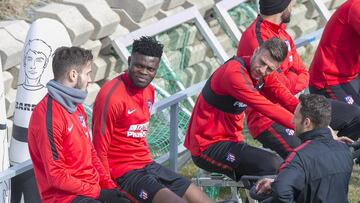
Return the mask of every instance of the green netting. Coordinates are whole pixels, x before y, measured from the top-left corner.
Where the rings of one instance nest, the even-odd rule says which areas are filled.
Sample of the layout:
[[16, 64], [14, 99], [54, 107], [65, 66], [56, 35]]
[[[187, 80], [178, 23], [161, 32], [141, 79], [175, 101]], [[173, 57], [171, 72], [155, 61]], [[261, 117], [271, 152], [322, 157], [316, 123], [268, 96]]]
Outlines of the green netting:
[[[149, 132], [147, 139], [148, 144], [153, 158], [155, 159], [169, 151], [170, 137], [170, 116], [168, 110], [163, 112], [159, 113], [152, 116], [150, 121]], [[179, 134], [178, 145], [182, 145], [184, 141], [186, 131], [189, 120], [189, 116], [185, 112], [180, 109], [178, 115], [179, 130]]]
[[256, 5], [253, 1], [250, 1], [242, 3], [230, 10], [229, 9], [229, 14], [232, 18], [240, 30], [243, 31], [245, 27], [246, 28], [253, 22], [257, 15], [256, 9]]

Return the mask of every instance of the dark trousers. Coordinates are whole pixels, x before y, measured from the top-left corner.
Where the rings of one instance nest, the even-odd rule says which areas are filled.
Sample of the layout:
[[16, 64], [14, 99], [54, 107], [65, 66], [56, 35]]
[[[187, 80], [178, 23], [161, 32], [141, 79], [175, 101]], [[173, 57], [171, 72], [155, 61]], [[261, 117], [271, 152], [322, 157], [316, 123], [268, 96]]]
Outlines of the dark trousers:
[[16, 176], [11, 179], [11, 203], [20, 203], [21, 201], [22, 193], [24, 196], [24, 202], [27, 203], [37, 203], [41, 202], [41, 201], [35, 178], [34, 171], [33, 169], [30, 170], [22, 174]]
[[192, 156], [193, 161], [198, 167], [210, 172], [214, 172], [224, 174], [236, 181], [240, 180], [242, 175], [253, 175], [257, 176], [268, 175], [272, 175], [276, 174], [278, 168], [283, 161], [280, 157], [273, 153], [259, 148], [253, 147], [243, 142], [232, 142], [227, 141], [223, 142], [219, 142], [212, 145], [199, 156]]
[[101, 201], [94, 199], [82, 196], [78, 196], [73, 200], [72, 199], [71, 203], [101, 203]]

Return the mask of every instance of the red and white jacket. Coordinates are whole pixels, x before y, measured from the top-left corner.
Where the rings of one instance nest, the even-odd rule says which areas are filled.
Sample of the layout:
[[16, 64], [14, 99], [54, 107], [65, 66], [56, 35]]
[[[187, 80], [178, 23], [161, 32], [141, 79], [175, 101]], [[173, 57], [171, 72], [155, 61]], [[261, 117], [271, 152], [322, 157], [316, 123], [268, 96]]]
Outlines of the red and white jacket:
[[[262, 95], [255, 87], [259, 81], [253, 81], [249, 74], [249, 70], [236, 60], [230, 60], [215, 71], [211, 77], [210, 86], [212, 91], [218, 95], [229, 96], [237, 100], [236, 105], [240, 104], [241, 107], [250, 107], [258, 111], [277, 122], [289, 128], [293, 128], [291, 121], [293, 116], [291, 112], [293, 112], [299, 101], [288, 92], [287, 88], [280, 83], [276, 77], [271, 77], [272, 84], [267, 86], [266, 82], [263, 87], [269, 95], [273, 95], [269, 99], [279, 101], [281, 105], [273, 103]], [[243, 140], [242, 134], [244, 113], [234, 114], [224, 112], [209, 104], [204, 98], [203, 93], [201, 93], [198, 98], [192, 113], [184, 145], [190, 151], [193, 156], [198, 156], [212, 144], [222, 141], [228, 141], [239, 142]], [[250, 57], [241, 57], [247, 67], [249, 67]], [[273, 88], [275, 83], [277, 88]], [[283, 91], [284, 94], [278, 93]]]
[[90, 134], [87, 124], [87, 117], [81, 104], [77, 106], [76, 111], [71, 114], [59, 103], [51, 98], [49, 95], [46, 95], [34, 109], [30, 121], [28, 131], [28, 143], [30, 154], [32, 160], [37, 183], [42, 201], [52, 203], [57, 202], [61, 203], [66, 202], [70, 202], [78, 195], [84, 196], [96, 199], [99, 196], [101, 188], [108, 189], [112, 189], [116, 187], [115, 183], [111, 180], [97, 156], [90, 139]]
[[[278, 80], [291, 91], [290, 92], [294, 95], [302, 91], [308, 86], [309, 78], [309, 74], [306, 68], [297, 52], [296, 48], [292, 39], [286, 31], [286, 24], [275, 24], [264, 19], [259, 15], [255, 20], [243, 33], [238, 46], [237, 56], [248, 56], [253, 54], [254, 50], [258, 47], [265, 41], [273, 37], [281, 38], [288, 46], [288, 55], [280, 66], [280, 71], [277, 75]], [[251, 135], [255, 138], [267, 129], [273, 124], [273, 120], [263, 115], [251, 107], [246, 109], [247, 121], [247, 125], [250, 131]], [[263, 81], [269, 86], [271, 82], [266, 76]], [[265, 94], [264, 91], [260, 91], [261, 94]]]
[[111, 174], [112, 178], [116, 179], [122, 176], [129, 171], [143, 168], [152, 162], [150, 151], [146, 142], [146, 138], [150, 119], [150, 110], [154, 102], [154, 88], [150, 85], [143, 89], [135, 87], [129, 79], [128, 74], [125, 73], [104, 84], [97, 96], [93, 108], [93, 115], [92, 119], [93, 129], [93, 143], [100, 159], [109, 173]]

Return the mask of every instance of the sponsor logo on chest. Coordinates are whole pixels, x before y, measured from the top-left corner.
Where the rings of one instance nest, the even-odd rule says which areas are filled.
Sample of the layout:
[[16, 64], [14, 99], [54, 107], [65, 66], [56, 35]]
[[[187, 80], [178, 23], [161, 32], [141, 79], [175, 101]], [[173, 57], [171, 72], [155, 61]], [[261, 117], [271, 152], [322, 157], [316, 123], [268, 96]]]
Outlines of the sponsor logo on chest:
[[147, 134], [148, 130], [149, 122], [147, 122], [143, 124], [136, 124], [130, 125], [130, 126], [127, 132], [127, 137], [140, 138], [145, 138]]

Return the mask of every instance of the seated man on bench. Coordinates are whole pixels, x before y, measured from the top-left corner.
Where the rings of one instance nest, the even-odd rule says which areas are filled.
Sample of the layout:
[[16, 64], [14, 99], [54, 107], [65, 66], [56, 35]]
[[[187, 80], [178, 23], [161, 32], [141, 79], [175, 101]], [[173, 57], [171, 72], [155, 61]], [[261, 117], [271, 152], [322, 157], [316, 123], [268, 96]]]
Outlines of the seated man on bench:
[[[279, 82], [275, 88], [271, 87], [265, 88], [277, 101], [285, 101], [280, 104], [275, 104], [264, 96], [260, 94], [259, 90], [267, 86], [262, 82], [264, 77], [277, 70], [279, 66], [287, 55], [288, 49], [286, 43], [277, 38], [272, 38], [262, 44], [260, 48], [257, 48], [252, 57], [235, 57], [227, 62], [216, 70], [207, 82], [196, 102], [190, 121], [184, 145], [191, 152], [194, 163], [199, 167], [207, 171], [225, 174], [234, 180], [239, 181], [242, 175], [274, 175], [283, 160], [274, 153], [250, 146], [243, 142], [242, 130], [243, 128], [244, 110], [249, 106], [257, 110], [268, 117], [289, 128], [293, 129], [293, 125], [291, 124], [292, 114], [296, 107], [298, 102], [296, 98], [291, 94], [283, 84]], [[277, 93], [282, 90], [284, 93]]]

